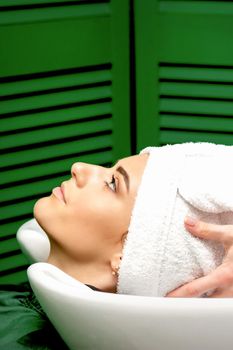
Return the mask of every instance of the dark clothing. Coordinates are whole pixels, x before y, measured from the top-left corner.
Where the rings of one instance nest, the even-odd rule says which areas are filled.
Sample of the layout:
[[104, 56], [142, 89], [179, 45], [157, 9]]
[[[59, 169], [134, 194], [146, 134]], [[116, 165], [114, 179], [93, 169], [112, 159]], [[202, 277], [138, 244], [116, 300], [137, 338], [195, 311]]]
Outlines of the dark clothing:
[[0, 349], [21, 350], [31, 349], [40, 350], [68, 350], [68, 348], [47, 317], [37, 300], [28, 282], [20, 285], [8, 285], [0, 286]]

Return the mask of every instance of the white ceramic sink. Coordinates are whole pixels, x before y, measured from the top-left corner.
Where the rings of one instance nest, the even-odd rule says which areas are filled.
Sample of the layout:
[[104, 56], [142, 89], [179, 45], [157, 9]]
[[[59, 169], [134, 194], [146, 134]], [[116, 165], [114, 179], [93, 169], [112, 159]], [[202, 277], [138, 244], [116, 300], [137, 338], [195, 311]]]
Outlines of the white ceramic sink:
[[[28, 275], [32, 288], [46, 313], [62, 337], [70, 348], [76, 350], [82, 349], [89, 350], [202, 350], [231, 350], [233, 346], [233, 298], [225, 299], [209, 299], [205, 298], [185, 299], [144, 297], [121, 295], [117, 295], [109, 293], [95, 292], [83, 284], [67, 275], [57, 268], [44, 262], [38, 262], [31, 265], [28, 270]], [[49, 251], [49, 244], [45, 234], [34, 221], [28, 221], [18, 232], [18, 238], [25, 254], [29, 256], [30, 260], [39, 261], [45, 261]], [[38, 252], [41, 248], [45, 252]]]

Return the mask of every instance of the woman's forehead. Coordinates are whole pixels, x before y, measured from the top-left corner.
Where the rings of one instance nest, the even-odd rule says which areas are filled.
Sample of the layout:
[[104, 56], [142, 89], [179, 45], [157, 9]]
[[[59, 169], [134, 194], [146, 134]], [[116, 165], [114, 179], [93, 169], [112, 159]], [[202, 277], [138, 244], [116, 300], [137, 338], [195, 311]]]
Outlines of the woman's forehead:
[[138, 154], [136, 155], [135, 155], [127, 157], [120, 159], [115, 163], [118, 165], [127, 166], [135, 166], [133, 167], [141, 166], [145, 166], [148, 156], [148, 154]]
[[126, 174], [127, 174], [128, 180], [132, 185], [133, 182], [137, 188], [141, 180], [142, 175], [146, 166], [147, 161], [148, 157], [148, 154], [142, 154], [140, 155], [136, 155], [120, 159], [116, 164], [115, 168], [117, 171], [117, 168], [121, 167]]

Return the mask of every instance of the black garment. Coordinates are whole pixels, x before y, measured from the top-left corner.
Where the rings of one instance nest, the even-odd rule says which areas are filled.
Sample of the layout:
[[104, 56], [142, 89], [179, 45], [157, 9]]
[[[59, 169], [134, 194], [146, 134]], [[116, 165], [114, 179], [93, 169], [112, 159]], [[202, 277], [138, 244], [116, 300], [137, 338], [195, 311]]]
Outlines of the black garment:
[[28, 282], [20, 285], [8, 285], [0, 286], [0, 349], [19, 350], [33, 349], [36, 350], [68, 350], [68, 348], [47, 317], [37, 300]]
[[85, 285], [87, 286], [92, 289], [92, 290], [101, 292], [101, 290], [94, 286], [87, 284]]

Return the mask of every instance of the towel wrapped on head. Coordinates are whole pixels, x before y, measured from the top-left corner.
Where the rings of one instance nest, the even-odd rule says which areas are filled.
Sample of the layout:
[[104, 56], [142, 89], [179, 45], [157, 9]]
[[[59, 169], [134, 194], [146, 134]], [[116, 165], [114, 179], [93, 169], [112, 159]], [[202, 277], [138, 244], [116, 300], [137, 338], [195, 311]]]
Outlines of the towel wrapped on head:
[[225, 224], [233, 224], [233, 146], [216, 145], [208, 143], [188, 143], [184, 144], [170, 145], [160, 147], [148, 147], [140, 153], [149, 153], [147, 164], [140, 184], [133, 211], [127, 236], [123, 250], [123, 255], [119, 271], [117, 293], [150, 296], [164, 296], [172, 290], [194, 279], [210, 273], [222, 262], [224, 251], [223, 247], [219, 243], [202, 240], [193, 236], [185, 230], [184, 219], [186, 215], [206, 221], [210, 223]]

